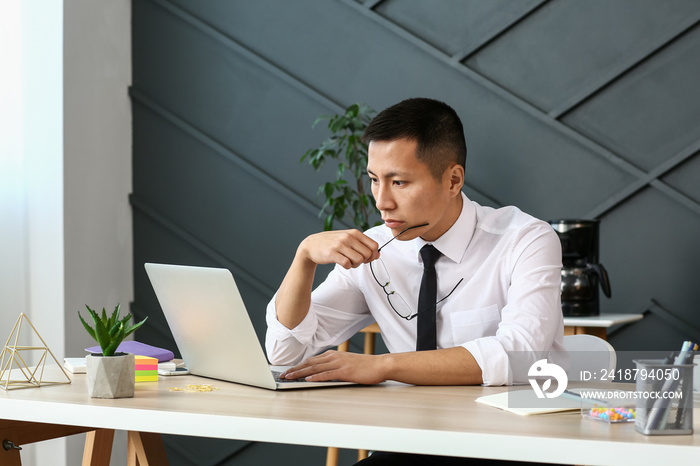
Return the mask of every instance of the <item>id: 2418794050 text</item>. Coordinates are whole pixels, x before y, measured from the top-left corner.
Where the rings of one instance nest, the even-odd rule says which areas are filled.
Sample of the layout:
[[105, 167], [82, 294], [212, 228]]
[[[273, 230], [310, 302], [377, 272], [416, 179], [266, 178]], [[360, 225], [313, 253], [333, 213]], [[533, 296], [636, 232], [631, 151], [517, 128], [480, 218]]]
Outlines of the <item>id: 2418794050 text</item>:
[[671, 368], [643, 369], [636, 368], [634, 369], [623, 369], [611, 370], [603, 369], [596, 372], [584, 370], [580, 372], [580, 380], [585, 381], [597, 380], [598, 381], [636, 382], [638, 380], [679, 380], [680, 376], [680, 371], [676, 368]]

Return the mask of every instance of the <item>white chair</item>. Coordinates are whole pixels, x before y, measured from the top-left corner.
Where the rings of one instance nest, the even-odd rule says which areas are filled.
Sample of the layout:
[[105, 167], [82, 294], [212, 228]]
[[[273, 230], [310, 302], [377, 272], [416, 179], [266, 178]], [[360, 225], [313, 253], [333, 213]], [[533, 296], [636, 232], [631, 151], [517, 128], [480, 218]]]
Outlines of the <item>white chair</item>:
[[563, 337], [563, 344], [565, 348], [569, 353], [569, 369], [567, 374], [570, 381], [574, 381], [581, 380], [581, 374], [585, 371], [596, 373], [599, 379], [605, 370], [607, 375], [612, 375], [616, 368], [617, 358], [614, 348], [606, 341], [596, 336], [584, 334], [578, 334], [576, 335], [567, 335]]

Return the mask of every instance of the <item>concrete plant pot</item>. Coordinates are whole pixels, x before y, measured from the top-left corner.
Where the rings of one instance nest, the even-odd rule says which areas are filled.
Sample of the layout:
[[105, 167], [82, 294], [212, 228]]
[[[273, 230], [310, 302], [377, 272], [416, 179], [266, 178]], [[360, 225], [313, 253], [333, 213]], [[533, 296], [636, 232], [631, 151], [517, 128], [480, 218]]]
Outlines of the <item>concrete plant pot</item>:
[[101, 354], [91, 354], [86, 357], [87, 380], [89, 396], [93, 398], [125, 398], [134, 396], [135, 376], [135, 359], [133, 354], [129, 353], [115, 353], [115, 355], [106, 357]]

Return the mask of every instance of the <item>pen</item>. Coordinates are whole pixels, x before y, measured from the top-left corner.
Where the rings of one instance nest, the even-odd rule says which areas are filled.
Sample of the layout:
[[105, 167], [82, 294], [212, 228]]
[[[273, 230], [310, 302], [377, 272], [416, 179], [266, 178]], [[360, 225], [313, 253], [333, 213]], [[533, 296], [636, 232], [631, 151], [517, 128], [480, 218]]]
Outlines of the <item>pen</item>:
[[690, 341], [689, 342], [689, 347], [687, 352], [682, 361], [682, 364], [687, 364], [691, 363], [692, 359], [694, 356], [694, 352], [695, 352], [699, 349], [699, 345]]
[[[682, 427], [683, 420], [686, 415], [688, 408], [683, 408], [683, 403], [679, 400], [676, 414], [675, 425], [676, 430]], [[699, 349], [699, 345], [691, 342], [690, 346], [691, 346], [686, 357], [683, 362], [685, 364], [691, 364], [694, 357], [694, 353]], [[684, 386], [690, 382], [686, 377], [681, 380], [680, 386], [678, 391], [683, 392]], [[692, 409], [692, 407], [688, 409]]]
[[[652, 408], [650, 408], [646, 426], [646, 430], [662, 430], [666, 427], [666, 423], [669, 413], [671, 400], [668, 398], [657, 398]], [[684, 341], [680, 352], [674, 361], [674, 365], [683, 365], [690, 353], [692, 357], [691, 348], [697, 348], [697, 344], [690, 341]], [[680, 383], [679, 380], [667, 379], [664, 383], [661, 391], [664, 393], [675, 392]]]
[[663, 360], [663, 364], [665, 365], [669, 365], [672, 364], [675, 358], [675, 354], [676, 353], [672, 352]]

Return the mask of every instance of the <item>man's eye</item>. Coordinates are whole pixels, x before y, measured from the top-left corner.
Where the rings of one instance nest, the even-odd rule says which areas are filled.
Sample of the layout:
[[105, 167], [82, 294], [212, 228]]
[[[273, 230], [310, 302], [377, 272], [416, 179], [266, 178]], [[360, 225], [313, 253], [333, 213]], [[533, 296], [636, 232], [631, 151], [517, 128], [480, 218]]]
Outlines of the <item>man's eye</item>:
[[405, 183], [405, 181], [398, 180], [394, 180], [393, 183], [395, 185], [399, 186], [403, 186]]

